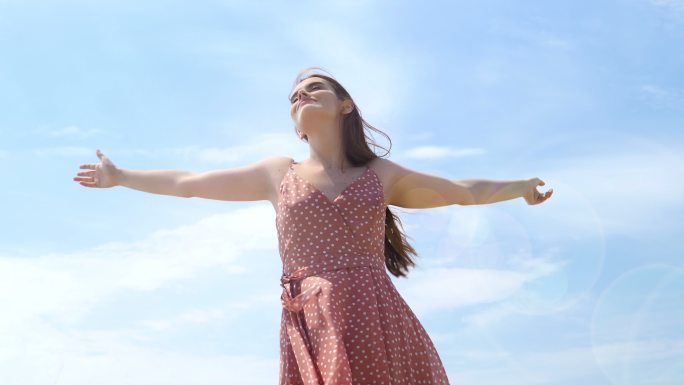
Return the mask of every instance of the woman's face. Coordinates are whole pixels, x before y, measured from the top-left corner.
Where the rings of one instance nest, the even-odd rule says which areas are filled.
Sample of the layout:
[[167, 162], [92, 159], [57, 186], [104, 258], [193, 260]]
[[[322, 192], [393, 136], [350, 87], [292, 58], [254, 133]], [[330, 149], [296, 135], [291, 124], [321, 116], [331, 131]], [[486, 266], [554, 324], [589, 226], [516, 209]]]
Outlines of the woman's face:
[[337, 97], [332, 87], [325, 79], [319, 78], [314, 76], [303, 80], [298, 84], [290, 95], [291, 108], [290, 109], [291, 118], [295, 124], [302, 133], [306, 133], [306, 128], [319, 125], [328, 126], [339, 118], [343, 109], [343, 103]]

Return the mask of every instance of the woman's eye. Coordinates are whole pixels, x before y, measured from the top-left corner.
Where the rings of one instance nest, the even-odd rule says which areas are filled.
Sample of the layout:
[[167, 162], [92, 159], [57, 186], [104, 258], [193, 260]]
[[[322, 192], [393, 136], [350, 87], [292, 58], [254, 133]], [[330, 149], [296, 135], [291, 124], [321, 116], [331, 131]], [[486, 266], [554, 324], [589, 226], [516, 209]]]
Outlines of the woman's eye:
[[[311, 90], [316, 89], [320, 89], [320, 85], [314, 85], [310, 87]], [[298, 99], [297, 96], [292, 96], [294, 97], [290, 100], [292, 104]]]

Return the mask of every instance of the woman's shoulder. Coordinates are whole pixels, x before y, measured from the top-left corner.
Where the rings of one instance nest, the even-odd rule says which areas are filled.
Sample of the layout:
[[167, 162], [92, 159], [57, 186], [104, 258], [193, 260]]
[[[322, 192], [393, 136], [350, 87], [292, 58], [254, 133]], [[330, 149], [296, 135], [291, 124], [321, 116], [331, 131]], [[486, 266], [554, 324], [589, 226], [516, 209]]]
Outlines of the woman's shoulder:
[[281, 155], [275, 155], [270, 157], [263, 159], [263, 161], [271, 171], [276, 171], [288, 166], [295, 161], [292, 157]]
[[398, 165], [394, 162], [386, 158], [376, 157], [368, 162], [368, 166], [374, 170], [377, 174], [382, 175], [391, 175]]

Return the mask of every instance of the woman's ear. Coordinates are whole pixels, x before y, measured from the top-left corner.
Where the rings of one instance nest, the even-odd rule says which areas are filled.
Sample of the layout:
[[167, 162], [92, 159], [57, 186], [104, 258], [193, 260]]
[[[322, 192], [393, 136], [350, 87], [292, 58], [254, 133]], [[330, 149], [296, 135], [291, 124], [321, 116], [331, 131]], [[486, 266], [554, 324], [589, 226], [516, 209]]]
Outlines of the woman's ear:
[[353, 111], [354, 108], [353, 103], [350, 99], [347, 99], [343, 101], [342, 113], [346, 115], [347, 114]]

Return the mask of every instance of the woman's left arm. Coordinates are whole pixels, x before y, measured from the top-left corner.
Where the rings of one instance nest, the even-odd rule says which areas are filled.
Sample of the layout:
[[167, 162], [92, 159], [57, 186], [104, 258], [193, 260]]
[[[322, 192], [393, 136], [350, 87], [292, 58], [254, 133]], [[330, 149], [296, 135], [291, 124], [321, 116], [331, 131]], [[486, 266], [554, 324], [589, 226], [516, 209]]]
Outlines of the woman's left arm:
[[381, 159], [378, 164], [385, 174], [389, 199], [388, 204], [406, 208], [431, 208], [455, 204], [464, 205], [475, 205], [492, 203], [522, 197], [531, 205], [542, 203], [551, 196], [553, 188], [543, 194], [536, 191], [536, 186], [545, 184], [538, 178], [532, 178], [524, 180], [500, 181], [484, 180], [480, 179], [454, 180], [409, 169], [387, 159]]
[[478, 179], [460, 180], [456, 182], [468, 188], [473, 198], [473, 204], [488, 204], [523, 197], [530, 206], [544, 202], [554, 193], [552, 188], [544, 193], [539, 193], [535, 187], [545, 185], [545, 182], [536, 177], [524, 180], [500, 181]]

